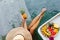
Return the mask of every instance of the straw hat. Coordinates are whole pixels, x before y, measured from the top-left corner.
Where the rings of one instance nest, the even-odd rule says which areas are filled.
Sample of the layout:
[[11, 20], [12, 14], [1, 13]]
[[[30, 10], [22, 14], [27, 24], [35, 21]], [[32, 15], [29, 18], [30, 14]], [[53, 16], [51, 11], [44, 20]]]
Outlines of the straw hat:
[[27, 29], [24, 29], [23, 27], [20, 27], [12, 29], [8, 34], [7, 33], [6, 40], [32, 40], [32, 37], [30, 33]]

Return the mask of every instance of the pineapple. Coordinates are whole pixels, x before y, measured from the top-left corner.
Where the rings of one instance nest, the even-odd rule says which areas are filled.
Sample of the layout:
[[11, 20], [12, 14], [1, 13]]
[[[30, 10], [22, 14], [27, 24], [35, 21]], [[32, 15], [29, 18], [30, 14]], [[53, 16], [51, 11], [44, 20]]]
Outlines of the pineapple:
[[22, 15], [23, 18], [26, 19], [27, 19], [27, 14], [26, 14], [24, 9], [21, 9], [20, 11]]

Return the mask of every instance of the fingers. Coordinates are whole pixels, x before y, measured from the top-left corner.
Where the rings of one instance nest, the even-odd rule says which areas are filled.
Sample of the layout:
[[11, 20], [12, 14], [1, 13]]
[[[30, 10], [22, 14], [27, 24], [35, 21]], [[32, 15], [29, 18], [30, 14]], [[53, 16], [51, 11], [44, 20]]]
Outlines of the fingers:
[[22, 15], [21, 16], [23, 22], [24, 20], [24, 19]]

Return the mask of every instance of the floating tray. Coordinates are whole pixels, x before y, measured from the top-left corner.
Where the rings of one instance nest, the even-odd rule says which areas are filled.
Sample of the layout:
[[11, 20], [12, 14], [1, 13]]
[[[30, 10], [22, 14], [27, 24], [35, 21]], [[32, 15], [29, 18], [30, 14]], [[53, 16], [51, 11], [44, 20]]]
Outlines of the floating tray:
[[[58, 24], [60, 28], [60, 25], [60, 13], [59, 13], [53, 17], [43, 24], [38, 28], [38, 33], [43, 39], [44, 40], [50, 40], [48, 38], [43, 35], [41, 31], [41, 27], [42, 27], [48, 23], [51, 22]], [[56, 36], [54, 40], [60, 40], [60, 29], [59, 30], [59, 31]]]

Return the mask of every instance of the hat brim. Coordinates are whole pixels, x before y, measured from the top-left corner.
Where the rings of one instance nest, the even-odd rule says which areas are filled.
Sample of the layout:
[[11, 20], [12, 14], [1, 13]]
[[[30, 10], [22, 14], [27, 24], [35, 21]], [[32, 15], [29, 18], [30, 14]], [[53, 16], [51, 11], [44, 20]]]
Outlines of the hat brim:
[[27, 29], [24, 29], [23, 27], [20, 27], [12, 29], [10, 32], [9, 31], [6, 37], [6, 40], [13, 40], [13, 38], [17, 35], [23, 35], [24, 36], [24, 40], [32, 40], [32, 37], [30, 33]]

